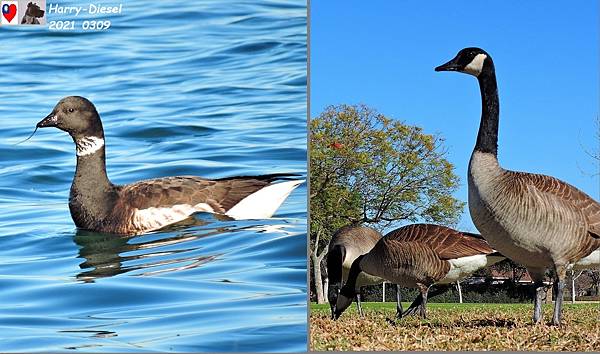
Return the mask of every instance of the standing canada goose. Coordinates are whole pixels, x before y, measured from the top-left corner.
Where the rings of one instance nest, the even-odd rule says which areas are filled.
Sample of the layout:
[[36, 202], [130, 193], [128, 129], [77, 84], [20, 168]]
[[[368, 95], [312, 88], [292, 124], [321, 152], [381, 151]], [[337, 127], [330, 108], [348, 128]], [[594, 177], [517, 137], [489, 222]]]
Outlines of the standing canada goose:
[[415, 224], [402, 227], [389, 233], [380, 240], [369, 253], [356, 258], [351, 267], [346, 284], [341, 290], [337, 300], [335, 318], [339, 317], [351, 303], [355, 293], [355, 284], [361, 272], [387, 280], [400, 286], [419, 289], [420, 295], [407, 311], [407, 313], [418, 306], [421, 317], [426, 318], [426, 304], [430, 287], [434, 284], [448, 284], [464, 279], [479, 269], [491, 265], [504, 259], [488, 245], [486, 241], [478, 235], [460, 232], [444, 226], [429, 224]]
[[258, 176], [241, 176], [212, 180], [191, 176], [165, 177], [120, 186], [112, 184], [106, 173], [104, 133], [100, 117], [92, 102], [82, 97], [72, 96], [61, 99], [49, 115], [37, 124], [36, 128], [55, 127], [70, 134], [76, 146], [77, 164], [74, 178], [70, 190], [69, 207], [72, 218], [78, 228], [117, 234], [135, 234], [158, 229], [170, 224], [184, 220], [196, 212], [207, 212], [226, 215], [234, 219], [257, 219], [270, 217], [297, 186], [304, 181], [295, 179], [293, 174], [274, 174]]
[[[499, 103], [494, 64], [489, 54], [478, 48], [465, 48], [458, 53], [454, 59], [436, 68], [435, 71], [457, 71], [475, 76], [479, 83], [482, 102], [482, 114], [476, 144], [470, 159], [468, 174], [469, 206], [470, 214], [475, 225], [490, 245], [512, 260], [525, 266], [537, 286], [533, 319], [537, 324], [542, 318], [541, 302], [544, 296], [543, 276], [547, 269], [554, 270], [558, 294], [562, 294], [565, 284], [566, 270], [579, 260], [587, 256], [600, 247], [600, 204], [576, 188], [555, 178], [543, 175], [505, 170], [498, 163], [497, 154]], [[557, 296], [552, 322], [556, 325], [560, 324], [563, 296]]]
[[[328, 245], [327, 264], [327, 273], [330, 281], [328, 293], [328, 300], [331, 308], [332, 318], [335, 318], [337, 297], [342, 286], [342, 281], [346, 282], [350, 268], [355, 259], [360, 256], [369, 252], [381, 238], [383, 236], [377, 231], [368, 227], [357, 225], [351, 225], [343, 227], [336, 231]], [[378, 277], [372, 276], [364, 273], [360, 273], [355, 283], [357, 307], [360, 315], [363, 315], [361, 304], [359, 288], [363, 286], [381, 284], [384, 280]], [[397, 314], [402, 315], [402, 308], [400, 300], [399, 288], [397, 286]]]

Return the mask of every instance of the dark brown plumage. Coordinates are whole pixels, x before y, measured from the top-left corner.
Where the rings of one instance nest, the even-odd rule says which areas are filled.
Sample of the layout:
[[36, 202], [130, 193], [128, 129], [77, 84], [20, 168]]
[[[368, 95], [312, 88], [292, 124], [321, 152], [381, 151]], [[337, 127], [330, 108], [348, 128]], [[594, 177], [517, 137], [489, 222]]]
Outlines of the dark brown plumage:
[[304, 181], [295, 179], [295, 174], [271, 174], [259, 176], [240, 176], [211, 180], [190, 176], [167, 177], [147, 180], [121, 186], [111, 183], [106, 173], [105, 156], [104, 133], [100, 117], [93, 104], [85, 98], [73, 96], [62, 99], [48, 116], [37, 124], [37, 127], [55, 127], [70, 133], [76, 146], [77, 166], [70, 192], [69, 207], [73, 219], [77, 227], [90, 230], [121, 234], [135, 234], [158, 229], [165, 226], [185, 219], [196, 212], [207, 212], [226, 215], [235, 219], [250, 219], [267, 218], [271, 216], [294, 188]]
[[494, 251], [484, 239], [480, 235], [466, 232], [462, 232], [443, 226], [431, 224], [414, 224], [392, 231], [385, 235], [386, 239], [399, 240], [406, 242], [414, 241], [427, 244], [435, 253], [439, 258], [445, 260], [471, 256], [481, 254], [492, 254]]

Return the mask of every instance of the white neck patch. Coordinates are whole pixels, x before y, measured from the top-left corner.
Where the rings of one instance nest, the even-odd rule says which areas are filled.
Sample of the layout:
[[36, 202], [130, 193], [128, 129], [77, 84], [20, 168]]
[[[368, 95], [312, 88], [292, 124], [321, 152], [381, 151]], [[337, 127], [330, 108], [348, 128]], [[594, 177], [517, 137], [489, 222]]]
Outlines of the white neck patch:
[[89, 137], [84, 137], [80, 139], [76, 140], [76, 156], [85, 156], [90, 155], [96, 152], [101, 149], [104, 145], [104, 139], [92, 136], [87, 136]]
[[473, 75], [477, 77], [481, 72], [483, 67], [484, 62], [487, 57], [487, 55], [483, 54], [479, 53], [481, 54], [477, 54], [474, 58], [464, 69], [465, 72]]

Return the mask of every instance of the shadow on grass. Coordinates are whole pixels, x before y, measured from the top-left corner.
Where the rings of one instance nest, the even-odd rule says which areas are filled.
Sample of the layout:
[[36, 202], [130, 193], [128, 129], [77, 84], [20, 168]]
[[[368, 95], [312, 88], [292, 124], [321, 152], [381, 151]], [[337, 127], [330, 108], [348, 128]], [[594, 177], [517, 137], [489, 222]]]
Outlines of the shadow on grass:
[[441, 328], [454, 328], [458, 327], [463, 328], [477, 328], [494, 327], [515, 328], [519, 327], [519, 324], [513, 320], [509, 319], [479, 319], [467, 320], [463, 319], [457, 320], [451, 323], [441, 321], [432, 319], [421, 319], [417, 317], [410, 317], [415, 319], [413, 321], [406, 317], [401, 319], [386, 317], [385, 321], [393, 327], [418, 327]]

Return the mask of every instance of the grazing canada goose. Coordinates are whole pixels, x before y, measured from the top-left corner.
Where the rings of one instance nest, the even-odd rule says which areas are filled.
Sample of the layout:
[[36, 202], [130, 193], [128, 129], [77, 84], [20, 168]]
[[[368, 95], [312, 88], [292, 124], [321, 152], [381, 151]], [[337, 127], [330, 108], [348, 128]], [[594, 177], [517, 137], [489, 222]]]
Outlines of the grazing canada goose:
[[83, 229], [119, 234], [135, 234], [158, 229], [185, 219], [196, 212], [207, 212], [226, 215], [234, 219], [257, 219], [270, 217], [297, 186], [304, 181], [293, 179], [294, 174], [274, 174], [258, 176], [242, 176], [211, 180], [190, 176], [168, 177], [142, 181], [122, 186], [115, 185], [108, 179], [105, 163], [104, 133], [100, 117], [93, 104], [84, 97], [71, 96], [61, 99], [51, 113], [37, 124], [36, 128], [55, 127], [70, 134], [76, 146], [77, 163], [75, 175], [70, 190], [69, 209], [76, 226]]
[[[454, 59], [436, 68], [435, 71], [457, 71], [475, 76], [479, 83], [482, 101], [482, 114], [476, 144], [470, 159], [468, 174], [469, 209], [474, 224], [491, 246], [512, 260], [526, 267], [536, 285], [535, 303], [533, 320], [537, 323], [542, 319], [541, 303], [544, 296], [543, 276], [547, 269], [554, 270], [558, 293], [562, 293], [565, 285], [566, 270], [579, 260], [587, 256], [600, 247], [600, 204], [576, 188], [555, 178], [543, 175], [505, 170], [498, 164], [497, 153], [499, 103], [494, 64], [489, 54], [478, 48], [465, 48], [458, 53]], [[558, 325], [561, 318], [562, 296], [558, 296], [554, 307], [553, 324]]]
[[350, 304], [355, 294], [355, 284], [361, 272], [385, 279], [400, 286], [419, 289], [420, 295], [407, 312], [418, 306], [421, 317], [426, 318], [426, 304], [430, 287], [434, 284], [449, 284], [465, 278], [477, 270], [495, 263], [505, 258], [494, 251], [480, 235], [460, 232], [447, 227], [429, 224], [415, 224], [402, 227], [389, 233], [380, 240], [369, 253], [356, 258], [351, 267], [346, 284], [341, 290], [337, 300], [335, 317], [339, 317]]
[[[368, 227], [357, 225], [351, 225], [343, 227], [336, 231], [329, 243], [328, 247], [327, 262], [327, 273], [330, 281], [328, 293], [328, 300], [331, 308], [332, 318], [335, 318], [336, 304], [338, 295], [342, 284], [342, 280], [346, 282], [351, 265], [358, 256], [368, 253], [383, 236], [377, 231]], [[360, 273], [355, 283], [357, 307], [360, 315], [363, 316], [360, 297], [360, 287], [370, 285], [381, 284], [384, 280], [378, 277], [372, 276], [364, 273]], [[400, 295], [397, 287], [397, 314], [402, 315], [402, 308], [400, 300]]]

